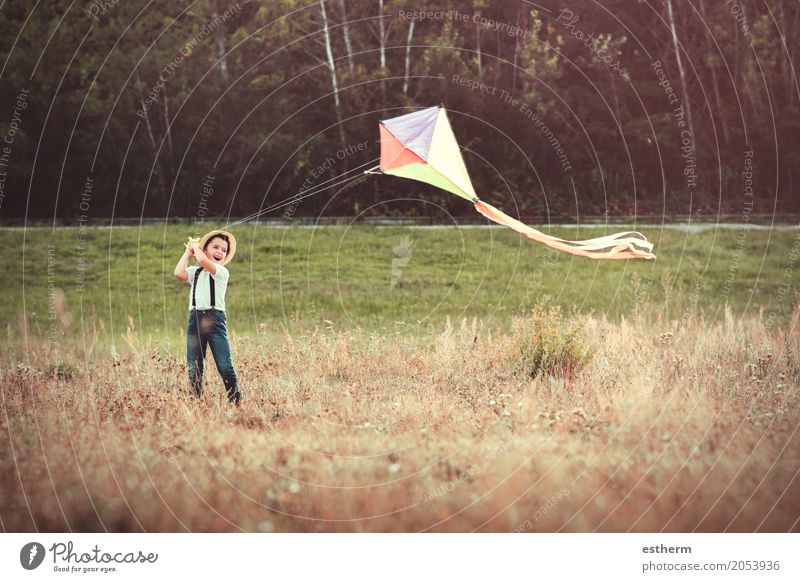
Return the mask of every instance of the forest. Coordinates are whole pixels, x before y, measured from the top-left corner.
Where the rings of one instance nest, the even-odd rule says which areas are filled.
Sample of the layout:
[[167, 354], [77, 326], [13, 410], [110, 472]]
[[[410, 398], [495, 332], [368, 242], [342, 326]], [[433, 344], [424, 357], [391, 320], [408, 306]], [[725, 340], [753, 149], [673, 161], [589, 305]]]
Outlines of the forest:
[[[401, 0], [200, 0], [160, 2], [133, 0], [51, 1], [7, 1], [0, 10], [0, 103], [0, 221], [49, 220], [75, 224], [126, 217], [172, 218], [241, 217], [283, 201], [373, 161], [379, 154], [378, 121], [430, 105], [445, 104], [478, 196], [527, 218], [602, 216], [741, 215], [796, 212], [800, 207], [797, 189], [800, 86], [796, 74], [800, 3], [783, 0], [664, 0], [608, 2]], [[390, 215], [409, 216], [445, 211], [457, 216], [472, 215], [464, 202], [436, 188], [383, 176], [365, 176], [344, 188], [310, 196], [263, 218]]]

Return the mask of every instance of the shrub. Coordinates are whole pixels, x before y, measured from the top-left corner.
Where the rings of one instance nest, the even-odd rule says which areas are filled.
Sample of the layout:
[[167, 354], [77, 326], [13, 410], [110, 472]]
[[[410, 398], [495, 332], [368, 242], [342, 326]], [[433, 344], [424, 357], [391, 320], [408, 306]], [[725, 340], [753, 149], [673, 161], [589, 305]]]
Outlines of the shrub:
[[68, 381], [73, 379], [77, 372], [77, 368], [72, 363], [66, 362], [58, 362], [50, 364], [47, 371], [48, 376], [57, 378], [60, 381]]
[[542, 375], [570, 378], [575, 376], [591, 359], [592, 353], [589, 347], [583, 320], [572, 318], [565, 318], [559, 306], [552, 303], [549, 298], [545, 297], [534, 305], [528, 314], [515, 318], [512, 328], [510, 354], [511, 365], [516, 373], [521, 373], [533, 378]]

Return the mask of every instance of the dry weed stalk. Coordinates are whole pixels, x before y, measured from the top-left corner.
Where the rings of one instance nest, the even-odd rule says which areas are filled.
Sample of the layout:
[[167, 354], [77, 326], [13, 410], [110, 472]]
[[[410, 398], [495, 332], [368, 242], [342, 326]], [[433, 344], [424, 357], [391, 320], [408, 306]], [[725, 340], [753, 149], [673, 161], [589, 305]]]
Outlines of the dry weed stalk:
[[517, 374], [509, 364], [517, 346], [514, 336], [491, 336], [478, 321], [448, 323], [441, 333], [413, 338], [378, 336], [324, 329], [270, 344], [265, 337], [235, 339], [236, 358], [249, 400], [239, 411], [226, 406], [221, 386], [210, 386], [203, 402], [188, 398], [183, 358], [142, 340], [131, 323], [124, 336], [127, 353], [111, 359], [97, 355], [95, 333], [86, 352], [62, 350], [60, 357], [76, 368], [71, 377], [53, 372], [53, 354], [44, 346], [31, 346], [22, 363], [6, 358], [1, 369], [2, 434], [0, 517], [6, 530], [223, 531], [472, 531], [628, 531], [796, 531], [800, 512], [798, 384], [800, 380], [800, 339], [797, 310], [791, 327], [770, 331], [756, 318], [737, 320], [728, 312], [719, 324], [696, 316], [674, 325], [636, 319], [613, 323], [594, 318], [584, 322], [593, 357], [568, 373]]

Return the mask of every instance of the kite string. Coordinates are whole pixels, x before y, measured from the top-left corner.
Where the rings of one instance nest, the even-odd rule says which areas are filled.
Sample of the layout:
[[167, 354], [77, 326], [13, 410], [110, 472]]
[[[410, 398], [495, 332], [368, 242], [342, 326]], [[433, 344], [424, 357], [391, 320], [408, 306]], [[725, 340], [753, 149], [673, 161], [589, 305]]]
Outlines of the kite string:
[[[307, 190], [299, 192], [293, 196], [266, 208], [263, 208], [245, 217], [227, 225], [227, 229], [255, 219], [267, 213], [296, 203], [304, 199], [335, 187], [344, 185], [363, 177], [363, 175], [376, 169], [378, 166], [373, 167], [362, 173], [356, 174], [340, 180], [339, 179], [358, 170], [380, 159], [377, 158], [331, 178]], [[339, 180], [331, 184], [328, 183], [335, 180]]]
[[347, 178], [323, 188], [317, 188], [312, 192], [300, 196], [296, 193], [294, 196], [269, 207], [261, 209], [232, 223], [228, 224], [228, 227], [232, 227], [252, 220], [277, 208], [280, 208], [282, 204], [288, 205], [293, 204], [307, 197], [315, 195], [329, 189], [346, 183], [360, 177], [358, 174]]
[[[328, 179], [306, 190], [302, 190], [290, 198], [288, 198], [284, 201], [295, 200], [298, 194], [316, 194], [329, 188], [322, 188], [322, 187], [332, 181], [347, 175], [377, 160], [378, 158], [369, 161], [341, 174]], [[263, 210], [259, 210], [231, 224], [236, 225], [251, 220], [263, 212]], [[230, 223], [228, 226], [232, 226]], [[276, 203], [281, 204], [282, 202]]]
[[318, 189], [313, 192], [301, 196], [297, 195], [271, 206], [262, 209], [232, 223], [227, 226], [231, 228], [252, 220], [256, 219], [263, 215], [275, 210], [294, 204], [308, 197], [313, 196], [329, 189], [344, 185], [357, 179], [363, 177], [360, 175], [354, 175], [335, 183], [331, 184], [326, 187]]
[[[359, 176], [357, 175], [323, 188], [327, 184], [332, 181], [347, 175], [377, 160], [378, 158], [365, 163], [358, 166], [341, 174], [328, 179], [306, 190], [302, 190], [293, 196], [266, 209], [261, 209], [232, 223], [228, 223], [228, 227], [235, 226], [254, 219], [263, 214], [286, 202], [292, 203], [308, 196], [316, 194], [342, 183]], [[303, 194], [302, 198], [297, 198], [298, 194]], [[369, 171], [375, 168], [371, 168]]]
[[318, 194], [326, 190], [346, 185], [364, 177], [363, 175], [360, 174], [351, 176], [326, 187], [301, 196], [296, 195], [295, 197], [285, 200], [258, 212], [257, 215], [260, 216], [267, 213], [296, 203], [304, 199]]
[[311, 192], [305, 193], [301, 196], [298, 194], [293, 197], [277, 203], [271, 206], [258, 211], [250, 218], [247, 220], [251, 220], [274, 210], [289, 206], [309, 197], [313, 196], [330, 189], [346, 185], [362, 177], [361, 175], [353, 175], [322, 188], [318, 188]]

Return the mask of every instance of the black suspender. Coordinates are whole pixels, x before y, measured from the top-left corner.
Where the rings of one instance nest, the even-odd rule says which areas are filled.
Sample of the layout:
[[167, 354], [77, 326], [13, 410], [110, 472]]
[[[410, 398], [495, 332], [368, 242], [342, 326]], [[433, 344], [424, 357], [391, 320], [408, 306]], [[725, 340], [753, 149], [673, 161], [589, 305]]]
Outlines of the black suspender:
[[210, 300], [211, 308], [214, 309], [215, 307], [215, 280], [209, 273], [209, 277], [210, 281], [209, 280], [210, 288]]
[[195, 274], [192, 286], [192, 308], [196, 308], [196, 290], [199, 277], [203, 267], [198, 267]]
[[[200, 275], [203, 270], [203, 267], [198, 267], [194, 277], [192, 288], [192, 308], [196, 308], [196, 292], [198, 280]], [[215, 281], [213, 277], [209, 274], [210, 292], [210, 298], [211, 308], [214, 309], [215, 307]]]

